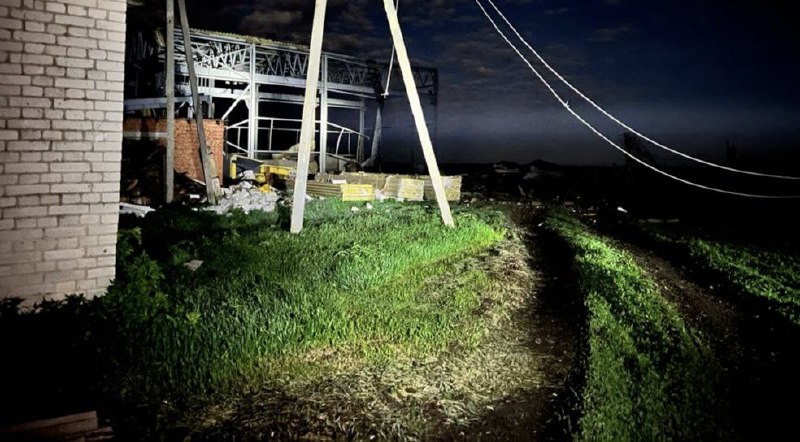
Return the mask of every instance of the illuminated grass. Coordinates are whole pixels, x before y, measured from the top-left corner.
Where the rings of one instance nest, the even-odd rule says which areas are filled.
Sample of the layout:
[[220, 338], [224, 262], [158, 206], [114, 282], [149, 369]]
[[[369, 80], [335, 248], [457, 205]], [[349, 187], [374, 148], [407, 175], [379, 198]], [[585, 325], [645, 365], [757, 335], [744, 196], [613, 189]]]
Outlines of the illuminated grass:
[[644, 226], [636, 226], [637, 230], [659, 246], [666, 246], [694, 264], [694, 268], [705, 270], [727, 292], [733, 292], [765, 301], [767, 306], [800, 326], [800, 258], [785, 251], [774, 250], [755, 244], [742, 243], [715, 238], [708, 234], [689, 231], [672, 231], [666, 227]]
[[579, 437], [588, 440], [643, 440], [696, 439], [718, 435], [720, 430], [715, 426], [713, 410], [716, 405], [714, 397], [717, 364], [711, 351], [685, 324], [674, 307], [661, 296], [656, 286], [636, 264], [628, 253], [613, 246], [565, 212], [550, 213], [546, 226], [561, 237], [575, 252], [575, 267], [588, 312], [588, 348], [585, 364], [585, 387], [582, 398], [583, 406]]
[[[297, 236], [275, 226], [285, 222], [286, 213], [220, 218], [212, 215], [182, 211], [161, 211], [141, 228], [145, 251], [139, 250], [135, 239], [122, 245], [119, 281], [102, 300], [102, 308], [118, 319], [110, 343], [117, 358], [114, 379], [122, 386], [116, 391], [123, 402], [142, 402], [162, 397], [185, 398], [225, 388], [257, 375], [259, 365], [300, 351], [345, 345], [361, 349], [364, 355], [373, 356], [396, 346], [423, 352], [443, 348], [462, 333], [479, 301], [476, 292], [485, 282], [480, 275], [467, 275], [468, 290], [422, 295], [419, 290], [426, 281], [447, 271], [447, 262], [488, 247], [504, 236], [501, 228], [469, 213], [456, 213], [456, 229], [445, 228], [433, 210], [418, 205], [376, 204], [376, 209], [351, 212], [349, 204], [329, 200], [310, 203], [307, 228]], [[205, 261], [194, 273], [180, 265], [191, 258]]]

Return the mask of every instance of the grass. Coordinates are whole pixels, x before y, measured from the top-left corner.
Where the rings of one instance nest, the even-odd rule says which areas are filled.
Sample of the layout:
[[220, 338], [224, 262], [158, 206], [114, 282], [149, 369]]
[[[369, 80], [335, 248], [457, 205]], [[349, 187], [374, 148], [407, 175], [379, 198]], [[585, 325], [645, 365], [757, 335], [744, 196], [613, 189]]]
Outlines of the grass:
[[796, 324], [800, 325], [800, 257], [786, 250], [761, 246], [747, 242], [722, 240], [711, 234], [704, 234], [688, 230], [680, 231], [671, 231], [664, 227], [647, 226], [638, 228], [651, 240], [676, 250], [682, 255], [686, 256], [696, 267], [705, 271], [726, 290], [745, 296], [763, 300], [769, 307]]
[[479, 286], [481, 303], [465, 320], [462, 333], [442, 351], [415, 351], [407, 346], [393, 346], [366, 359], [360, 349], [343, 346], [321, 348], [281, 358], [265, 368], [271, 380], [250, 383], [246, 389], [218, 396], [212, 400], [176, 414], [192, 439], [212, 440], [268, 437], [281, 440], [304, 438], [421, 440], [474, 431], [493, 407], [524, 391], [538, 388], [542, 381], [540, 360], [528, 347], [527, 299], [536, 279], [527, 264], [527, 252], [520, 239], [512, 234], [483, 252], [451, 262], [446, 273], [425, 281], [416, 293], [434, 298], [459, 293], [462, 298]]
[[574, 265], [588, 313], [588, 346], [585, 358], [585, 386], [582, 398], [582, 416], [579, 422], [579, 438], [590, 440], [684, 440], [718, 436], [722, 430], [716, 425], [713, 409], [717, 406], [714, 393], [717, 365], [711, 350], [684, 322], [674, 307], [661, 296], [657, 287], [626, 252], [616, 247], [565, 212], [551, 212], [545, 226], [560, 236], [575, 253]]
[[[82, 348], [87, 357], [69, 362], [87, 368], [83, 381], [96, 376], [102, 379], [101, 395], [118, 415], [138, 414], [130, 426], [155, 427], [162, 408], [179, 408], [181, 403], [238, 388], [276, 374], [272, 368], [299, 355], [346, 349], [371, 364], [401, 354], [434, 355], [455, 342], [473, 346], [480, 337], [480, 318], [472, 313], [479, 307], [481, 291], [491, 287], [484, 271], [464, 271], [439, 290], [431, 290], [431, 283], [452, 271], [452, 263], [489, 247], [504, 237], [503, 217], [494, 212], [455, 211], [456, 229], [444, 228], [434, 210], [424, 205], [381, 203], [371, 210], [350, 211], [352, 205], [330, 200], [309, 203], [305, 231], [293, 236], [284, 230], [289, 214], [283, 207], [277, 213], [234, 214], [228, 218], [179, 208], [159, 211], [148, 216], [142, 225], [120, 231], [117, 279], [105, 297], [89, 302], [72, 298], [71, 322], [82, 324], [74, 335], [60, 338]], [[25, 315], [6, 307], [0, 322], [17, 331], [10, 323], [36, 322], [35, 315]], [[182, 265], [190, 259], [201, 259], [204, 264], [194, 273]], [[145, 422], [136, 407], [144, 407]]]
[[768, 301], [775, 310], [800, 326], [800, 261], [797, 257], [782, 253], [755, 249], [734, 244], [691, 238], [687, 245], [691, 256], [718, 275], [725, 277], [726, 281], [739, 292], [762, 298]]

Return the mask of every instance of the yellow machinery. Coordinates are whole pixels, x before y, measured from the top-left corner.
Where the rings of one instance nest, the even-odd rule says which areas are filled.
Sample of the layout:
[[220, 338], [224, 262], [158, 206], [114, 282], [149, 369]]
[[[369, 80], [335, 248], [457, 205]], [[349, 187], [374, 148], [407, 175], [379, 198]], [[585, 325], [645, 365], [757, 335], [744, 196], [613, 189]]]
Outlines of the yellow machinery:
[[251, 171], [253, 175], [251, 179], [255, 181], [260, 185], [270, 185], [273, 181], [273, 176], [283, 180], [287, 180], [295, 174], [295, 167], [288, 165], [289, 162], [284, 160], [258, 160], [234, 154], [229, 158], [229, 176], [233, 179], [244, 175], [246, 171]]

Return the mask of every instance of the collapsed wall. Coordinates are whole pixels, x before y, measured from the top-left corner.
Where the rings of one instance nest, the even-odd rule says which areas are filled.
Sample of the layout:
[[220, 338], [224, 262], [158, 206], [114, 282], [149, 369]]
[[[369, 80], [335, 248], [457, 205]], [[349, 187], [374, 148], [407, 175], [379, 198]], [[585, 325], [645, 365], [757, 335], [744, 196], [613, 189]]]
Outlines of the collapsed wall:
[[28, 303], [78, 292], [91, 296], [103, 293], [114, 275], [115, 253], [118, 213], [123, 110], [126, 0], [0, 0], [0, 298], [21, 297]]
[[[204, 176], [199, 148], [197, 125], [194, 119], [175, 119], [175, 138], [174, 169], [176, 173], [184, 173], [190, 178], [200, 181], [204, 181]], [[129, 117], [124, 120], [123, 129], [124, 138], [128, 140], [148, 140], [156, 142], [162, 149], [166, 150], [166, 119]], [[207, 146], [211, 158], [216, 166], [217, 176], [221, 183], [223, 178], [223, 158], [225, 127], [222, 120], [212, 119], [204, 119], [203, 123]]]

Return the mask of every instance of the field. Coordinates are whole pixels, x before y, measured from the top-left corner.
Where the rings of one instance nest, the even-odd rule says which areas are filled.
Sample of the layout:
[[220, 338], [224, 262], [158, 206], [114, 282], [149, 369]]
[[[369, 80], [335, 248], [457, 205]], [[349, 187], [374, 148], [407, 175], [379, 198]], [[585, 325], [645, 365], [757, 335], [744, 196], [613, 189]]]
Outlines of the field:
[[661, 205], [619, 189], [601, 193], [594, 177], [587, 188], [543, 180], [535, 192], [515, 193], [519, 185], [494, 184], [465, 194], [464, 203], [455, 206], [456, 229], [442, 227], [435, 207], [421, 203], [343, 203], [328, 199], [311, 201], [303, 234], [287, 234], [288, 211], [220, 216], [179, 206], [162, 209], [141, 220], [126, 219], [120, 227], [117, 280], [105, 296], [91, 301], [78, 297], [40, 304], [34, 311], [20, 310], [14, 301], [2, 302], [0, 328], [4, 355], [18, 363], [2, 365], [1, 424], [97, 408], [121, 439], [356, 439], [629, 440], [774, 438], [789, 430], [798, 407], [783, 399], [800, 394], [798, 344], [800, 340], [800, 264], [796, 236], [784, 225], [759, 234], [764, 227], [756, 218], [715, 228], [717, 214], [688, 211], [685, 201], [661, 199]]

